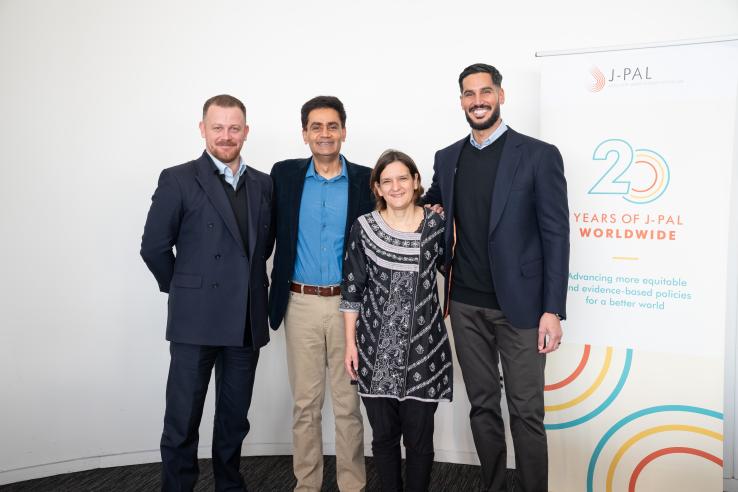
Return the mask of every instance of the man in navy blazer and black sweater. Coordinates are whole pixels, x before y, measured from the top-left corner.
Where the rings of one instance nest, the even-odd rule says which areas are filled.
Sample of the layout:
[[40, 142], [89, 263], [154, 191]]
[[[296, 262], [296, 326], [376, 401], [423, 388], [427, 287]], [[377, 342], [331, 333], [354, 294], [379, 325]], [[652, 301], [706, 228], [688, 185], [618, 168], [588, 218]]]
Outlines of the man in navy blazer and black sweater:
[[566, 183], [561, 155], [554, 146], [515, 132], [500, 119], [500, 107], [505, 97], [500, 73], [491, 65], [475, 64], [466, 68], [459, 76], [461, 106], [472, 129], [470, 135], [436, 153], [432, 185], [424, 197], [425, 204], [442, 206], [446, 216], [446, 251], [450, 252], [446, 260], [446, 312], [450, 312], [456, 351], [471, 406], [470, 421], [476, 448], [481, 463], [483, 491], [505, 491], [506, 452], [504, 427], [500, 407], [501, 388], [498, 361], [502, 366], [514, 445], [519, 488], [526, 492], [547, 491], [548, 464], [543, 402], [545, 354], [557, 349], [562, 336], [560, 320], [565, 318], [569, 252], [569, 225]]
[[293, 468], [297, 481], [295, 491], [321, 491], [323, 476], [322, 430], [321, 413], [326, 385], [326, 371], [329, 375], [336, 431], [336, 458], [337, 482], [341, 492], [359, 492], [365, 489], [365, 469], [363, 451], [363, 428], [358, 395], [343, 367], [345, 348], [343, 317], [339, 309], [342, 262], [350, 227], [358, 217], [374, 209], [374, 198], [369, 187], [370, 169], [350, 162], [339, 153], [346, 136], [346, 114], [341, 100], [332, 96], [318, 96], [306, 102], [301, 109], [302, 135], [312, 154], [309, 158], [288, 160], [276, 163], [271, 172], [274, 184], [274, 212], [276, 244], [269, 304], [271, 327], [277, 330], [284, 318], [289, 380], [293, 397]]
[[169, 294], [166, 337], [170, 344], [171, 359], [166, 391], [166, 406], [161, 444], [162, 466], [162, 490], [171, 491], [193, 490], [198, 474], [197, 455], [199, 426], [211, 373], [215, 367], [216, 403], [212, 450], [213, 466], [216, 490], [247, 490], [239, 469], [242, 442], [249, 430], [248, 413], [260, 348], [270, 340], [267, 319], [267, 278], [265, 261], [272, 251], [271, 212], [272, 184], [269, 176], [244, 164], [240, 152], [249, 130], [244, 103], [229, 95], [218, 95], [205, 102], [200, 128], [207, 147], [199, 159], [163, 171], [153, 197], [142, 240], [141, 255], [154, 276], [161, 291]]

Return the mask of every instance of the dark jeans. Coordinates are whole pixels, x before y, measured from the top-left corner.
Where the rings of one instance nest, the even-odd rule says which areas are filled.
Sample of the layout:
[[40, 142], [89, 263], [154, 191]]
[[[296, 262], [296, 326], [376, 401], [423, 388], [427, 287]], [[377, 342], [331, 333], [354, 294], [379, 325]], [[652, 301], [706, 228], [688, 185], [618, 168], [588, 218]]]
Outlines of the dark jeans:
[[471, 428], [482, 471], [483, 491], [505, 492], [506, 450], [504, 427], [500, 405], [501, 389], [498, 361], [502, 365], [518, 479], [517, 483], [523, 492], [545, 492], [547, 488], [548, 468], [547, 443], [544, 425], [544, 381], [545, 355], [537, 353], [538, 329], [518, 329], [511, 325], [501, 311], [473, 306], [451, 301], [451, 322], [457, 356], [471, 405], [470, 418]]
[[433, 447], [434, 415], [438, 405], [436, 402], [427, 402], [410, 399], [402, 401], [393, 398], [379, 397], [362, 397], [372, 429], [372, 448], [374, 461], [383, 492], [401, 492], [403, 488], [401, 472], [401, 459], [400, 440], [402, 436], [406, 451], [406, 492], [426, 492], [428, 488], [434, 455]]
[[161, 444], [162, 466], [162, 491], [192, 491], [200, 471], [197, 462], [198, 432], [211, 373], [215, 366], [215, 385], [216, 395], [212, 453], [212, 460], [216, 491], [246, 491], [246, 486], [239, 472], [239, 468], [242, 443], [250, 428], [247, 416], [251, 401], [254, 377], [260, 351], [247, 347], [222, 347], [194, 345], [170, 342], [171, 359], [166, 391], [166, 406]]

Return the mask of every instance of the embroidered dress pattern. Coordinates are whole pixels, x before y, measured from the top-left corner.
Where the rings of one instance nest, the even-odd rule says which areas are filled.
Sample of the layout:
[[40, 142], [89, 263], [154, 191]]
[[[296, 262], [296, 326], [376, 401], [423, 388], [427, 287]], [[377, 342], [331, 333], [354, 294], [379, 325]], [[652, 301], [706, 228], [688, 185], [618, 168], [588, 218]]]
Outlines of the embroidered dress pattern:
[[438, 299], [436, 279], [437, 266], [443, 262], [443, 220], [433, 211], [424, 208], [424, 219], [418, 231], [412, 233], [396, 231], [388, 226], [378, 211], [359, 217], [351, 229], [343, 270], [341, 310], [359, 312], [356, 324], [356, 341], [359, 354], [359, 394], [363, 396], [390, 397], [401, 400], [409, 398], [425, 401], [452, 401], [452, 363], [450, 346]]

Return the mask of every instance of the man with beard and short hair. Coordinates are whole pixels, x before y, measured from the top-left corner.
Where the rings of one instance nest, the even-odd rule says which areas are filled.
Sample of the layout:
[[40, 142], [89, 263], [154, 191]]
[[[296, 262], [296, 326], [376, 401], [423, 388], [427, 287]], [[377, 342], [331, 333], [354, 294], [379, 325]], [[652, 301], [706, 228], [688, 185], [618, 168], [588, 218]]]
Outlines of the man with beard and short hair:
[[335, 424], [335, 440], [337, 483], [342, 492], [363, 491], [366, 483], [363, 447], [363, 427], [358, 394], [344, 371], [345, 335], [342, 314], [339, 309], [343, 257], [351, 225], [360, 216], [374, 210], [374, 198], [368, 185], [371, 169], [350, 162], [339, 152], [346, 137], [346, 113], [340, 99], [330, 96], [318, 96], [306, 102], [301, 109], [302, 137], [311, 150], [311, 157], [278, 162], [272, 167], [276, 245], [269, 304], [271, 327], [277, 329], [284, 318], [289, 381], [293, 396], [293, 469], [297, 480], [296, 491], [321, 491], [323, 477], [322, 421], [321, 414], [326, 386], [326, 367], [329, 377]]
[[569, 228], [567, 194], [562, 158], [556, 147], [516, 132], [500, 119], [500, 107], [505, 100], [501, 73], [492, 66], [479, 63], [465, 68], [459, 76], [461, 106], [472, 130], [470, 135], [436, 153], [432, 185], [424, 197], [424, 203], [446, 212], [446, 251], [452, 252], [446, 259], [446, 314], [450, 313], [456, 351], [471, 406], [470, 423], [482, 471], [483, 491], [505, 491], [506, 461], [505, 433], [500, 404], [501, 388], [498, 362], [502, 367], [514, 446], [518, 485], [526, 492], [546, 492], [548, 475], [547, 441], [544, 426], [544, 371], [546, 354], [557, 349], [562, 337], [561, 319], [565, 319], [569, 253]]
[[206, 148], [198, 159], [162, 171], [147, 218], [141, 245], [141, 255], [163, 292], [168, 293], [168, 314], [166, 338], [170, 343], [171, 358], [166, 391], [166, 405], [161, 443], [162, 469], [162, 491], [193, 491], [199, 472], [197, 461], [198, 432], [211, 373], [215, 367], [215, 412], [212, 449], [212, 461], [216, 490], [247, 490], [239, 469], [242, 443], [250, 428], [247, 416], [251, 400], [259, 349], [268, 342], [266, 259], [272, 251], [271, 212], [272, 184], [269, 176], [245, 164], [240, 154], [249, 129], [244, 104], [230, 95], [219, 95], [205, 101], [200, 129]]

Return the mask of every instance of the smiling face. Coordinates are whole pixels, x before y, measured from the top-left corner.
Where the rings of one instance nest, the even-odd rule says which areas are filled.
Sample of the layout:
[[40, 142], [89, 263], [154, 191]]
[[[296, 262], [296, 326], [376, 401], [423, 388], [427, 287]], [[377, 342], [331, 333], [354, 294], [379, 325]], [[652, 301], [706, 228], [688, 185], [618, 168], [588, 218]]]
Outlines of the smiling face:
[[409, 168], [403, 162], [397, 161], [393, 161], [384, 168], [381, 173], [378, 182], [375, 183], [375, 194], [379, 197], [383, 198], [388, 207], [396, 210], [403, 209], [414, 205], [417, 190], [419, 186], [419, 179], [418, 175], [412, 176]]
[[244, 114], [239, 107], [224, 107], [212, 105], [208, 109], [200, 125], [201, 136], [205, 139], [207, 150], [215, 157], [226, 165], [234, 163], [240, 159], [240, 152], [248, 134], [249, 128], [246, 123]]
[[464, 78], [462, 82], [461, 106], [465, 113], [466, 118], [472, 129], [480, 131], [490, 129], [499, 121], [500, 115], [500, 107], [504, 102], [504, 90], [493, 83], [491, 74], [482, 72], [484, 73], [473, 73]]
[[346, 137], [346, 129], [342, 126], [339, 113], [335, 109], [329, 108], [319, 108], [311, 110], [308, 116], [306, 128], [303, 131], [303, 138], [305, 143], [309, 145], [313, 157], [333, 158], [337, 158], [340, 152], [342, 142], [344, 142]]

